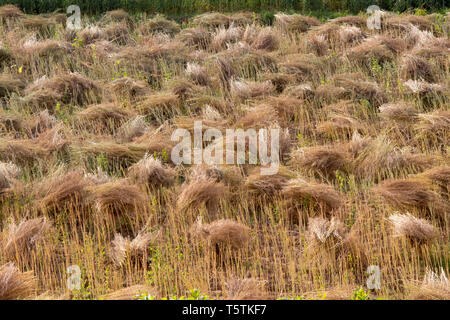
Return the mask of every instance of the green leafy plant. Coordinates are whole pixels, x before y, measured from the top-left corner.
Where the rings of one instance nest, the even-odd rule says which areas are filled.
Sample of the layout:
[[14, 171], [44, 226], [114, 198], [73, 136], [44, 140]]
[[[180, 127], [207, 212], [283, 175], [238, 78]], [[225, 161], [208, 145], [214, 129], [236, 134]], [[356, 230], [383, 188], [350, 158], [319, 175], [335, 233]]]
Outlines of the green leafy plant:
[[356, 291], [354, 292], [352, 298], [351, 296], [351, 300], [370, 300], [370, 297], [368, 292], [364, 291], [363, 287], [358, 287]]

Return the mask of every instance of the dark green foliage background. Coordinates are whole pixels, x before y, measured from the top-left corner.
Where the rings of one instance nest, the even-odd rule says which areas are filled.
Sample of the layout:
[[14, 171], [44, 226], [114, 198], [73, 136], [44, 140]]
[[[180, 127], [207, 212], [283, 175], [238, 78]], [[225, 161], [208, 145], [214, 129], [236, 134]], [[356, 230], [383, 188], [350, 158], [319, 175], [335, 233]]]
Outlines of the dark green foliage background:
[[100, 14], [104, 12], [121, 8], [133, 13], [143, 12], [154, 13], [162, 13], [168, 15], [176, 15], [195, 14], [210, 11], [230, 12], [242, 10], [260, 12], [271, 11], [300, 11], [304, 12], [337, 11], [355, 14], [366, 9], [370, 5], [375, 4], [386, 10], [397, 11], [404, 11], [410, 8], [424, 8], [428, 10], [437, 10], [449, 7], [450, 0], [0, 0], [0, 6], [6, 4], [14, 4], [19, 6], [25, 13], [32, 14], [52, 12], [59, 9], [64, 9], [73, 4], [79, 6], [84, 14]]

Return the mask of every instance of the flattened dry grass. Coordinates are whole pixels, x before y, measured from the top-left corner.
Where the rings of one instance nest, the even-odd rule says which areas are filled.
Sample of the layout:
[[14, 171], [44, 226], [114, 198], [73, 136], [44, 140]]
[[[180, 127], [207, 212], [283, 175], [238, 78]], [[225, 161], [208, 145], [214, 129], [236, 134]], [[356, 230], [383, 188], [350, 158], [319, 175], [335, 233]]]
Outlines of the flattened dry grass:
[[[273, 26], [262, 25], [263, 18], [246, 11], [234, 14], [206, 13], [179, 24], [161, 15], [135, 17], [122, 10], [108, 12], [99, 19], [83, 20], [79, 34], [65, 29], [65, 15], [28, 16], [12, 5], [0, 8], [0, 299], [132, 299], [150, 295], [159, 299], [182, 295], [195, 288], [215, 299], [250, 299], [303, 298], [350, 299], [358, 286], [366, 286], [368, 266], [377, 264], [382, 270], [382, 289], [369, 291], [370, 298], [397, 299], [448, 299], [449, 179], [449, 86], [448, 41], [443, 17], [384, 14], [382, 31], [368, 30], [365, 15], [339, 17], [325, 22], [299, 14], [276, 14]], [[203, 121], [202, 134], [213, 127], [224, 134], [227, 129], [280, 129], [279, 144], [280, 165], [277, 174], [263, 175], [262, 164], [174, 164], [171, 154], [178, 142], [171, 138], [177, 128], [193, 134], [195, 121]], [[67, 267], [77, 265], [82, 269], [81, 290], [72, 292], [66, 287]], [[203, 149], [225, 142], [224, 136], [201, 142]], [[245, 159], [249, 153], [250, 138], [245, 140]], [[226, 150], [237, 150], [236, 145], [227, 145]]]

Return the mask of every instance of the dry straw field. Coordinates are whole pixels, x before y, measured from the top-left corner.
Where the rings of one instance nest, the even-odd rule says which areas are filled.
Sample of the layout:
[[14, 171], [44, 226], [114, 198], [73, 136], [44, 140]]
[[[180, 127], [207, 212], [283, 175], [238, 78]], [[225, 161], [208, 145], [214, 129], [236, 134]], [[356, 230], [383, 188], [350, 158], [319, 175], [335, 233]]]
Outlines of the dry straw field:
[[[206, 13], [179, 24], [162, 16], [134, 17], [121, 10], [106, 13], [101, 19], [83, 17], [83, 29], [77, 32], [65, 28], [66, 14], [27, 15], [11, 5], [0, 7], [0, 299], [160, 299], [164, 298], [253, 299], [449, 299], [449, 136], [450, 124], [449, 97], [449, 15], [383, 14], [381, 30], [368, 30], [365, 15], [342, 17], [327, 21], [297, 14], [277, 14], [272, 26], [263, 26], [258, 15], [250, 13]], [[176, 128], [192, 129], [195, 120], [202, 120], [205, 128], [281, 128], [280, 170], [277, 174], [263, 176], [257, 165], [173, 165], [170, 155], [175, 143], [170, 138]], [[367, 268], [373, 264], [381, 269], [381, 289], [367, 289]], [[67, 267], [77, 265], [81, 272], [81, 288], [69, 291]]]

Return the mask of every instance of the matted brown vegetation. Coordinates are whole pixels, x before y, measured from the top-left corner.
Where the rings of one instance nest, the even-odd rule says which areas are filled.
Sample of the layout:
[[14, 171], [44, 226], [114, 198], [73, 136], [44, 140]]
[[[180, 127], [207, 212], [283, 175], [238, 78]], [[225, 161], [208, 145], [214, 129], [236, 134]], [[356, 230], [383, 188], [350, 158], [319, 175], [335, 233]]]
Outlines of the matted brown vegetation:
[[[299, 14], [276, 14], [272, 25], [265, 25], [267, 18], [246, 11], [233, 14], [207, 13], [180, 22], [161, 15], [133, 15], [119, 9], [99, 17], [82, 17], [82, 30], [65, 30], [66, 14], [28, 15], [13, 6], [2, 6], [0, 16], [0, 299], [146, 299], [179, 297], [194, 289], [215, 299], [321, 299], [350, 299], [358, 286], [366, 286], [368, 267], [375, 264], [382, 269], [382, 288], [370, 291], [370, 297], [389, 299], [448, 299], [449, 263], [449, 104], [448, 17], [439, 15], [383, 14], [381, 31], [367, 28], [367, 15], [345, 16], [326, 21]], [[178, 142], [171, 138], [175, 129], [183, 129], [193, 135], [195, 121], [203, 121], [202, 133], [214, 127], [224, 136], [202, 141], [202, 149], [224, 143], [226, 130], [279, 129], [279, 171], [272, 175], [263, 175], [264, 159], [254, 164], [210, 163], [176, 164], [171, 154]], [[67, 267], [80, 265], [82, 289], [71, 292], [67, 287]], [[246, 138], [245, 159], [250, 158], [250, 138]], [[226, 144], [226, 151], [237, 150], [236, 144]]]
[[350, 158], [348, 154], [343, 151], [333, 149], [326, 146], [318, 147], [302, 148], [293, 152], [291, 161], [292, 165], [300, 169], [304, 169], [320, 173], [326, 175], [334, 175], [337, 170], [345, 172], [350, 164]]
[[225, 185], [221, 182], [216, 182], [215, 180], [201, 177], [200, 178], [194, 179], [189, 182], [185, 182], [182, 186], [177, 201], [177, 207], [181, 212], [199, 209], [203, 206], [211, 213], [217, 209], [220, 199], [223, 199], [227, 192]]
[[38, 184], [34, 189], [36, 203], [36, 207], [44, 211], [51, 210], [56, 210], [67, 204], [68, 205], [83, 205], [87, 195], [85, 188], [91, 184], [84, 176], [81, 170], [77, 170], [52, 177], [51, 176]]
[[133, 178], [141, 183], [151, 186], [158, 187], [158, 186], [169, 187], [173, 184], [175, 174], [173, 170], [169, 168], [164, 168], [160, 160], [156, 159], [152, 156], [147, 153], [144, 158], [129, 168], [128, 176]]
[[441, 267], [441, 270], [436, 272], [429, 269], [427, 269], [422, 281], [410, 281], [406, 286], [409, 292], [408, 298], [418, 300], [448, 300], [450, 296], [450, 282], [447, 277], [445, 272]]
[[146, 255], [150, 245], [155, 242], [156, 236], [154, 233], [145, 232], [141, 232], [132, 240], [125, 238], [120, 234], [115, 234], [114, 239], [111, 244], [111, 247], [108, 253], [109, 257], [116, 266], [120, 267], [124, 263], [126, 259], [134, 259], [139, 258]]
[[20, 272], [17, 268], [13, 263], [10, 263], [0, 266], [0, 300], [15, 300], [21, 298], [27, 298], [32, 292], [35, 283], [35, 279], [31, 271], [24, 273]]
[[429, 241], [437, 236], [437, 232], [435, 228], [427, 221], [423, 219], [417, 218], [408, 213], [406, 214], [395, 214], [390, 216], [389, 219], [393, 225], [394, 233], [395, 236], [405, 236], [411, 239], [421, 241]]
[[396, 180], [387, 180], [375, 187], [375, 191], [383, 197], [386, 201], [395, 206], [401, 208], [410, 208], [427, 209], [434, 208], [438, 211], [446, 209], [441, 207], [441, 206], [446, 204], [442, 204], [437, 193], [432, 190], [428, 184], [420, 180], [408, 179], [398, 179]]
[[89, 192], [96, 209], [100, 214], [109, 212], [115, 215], [124, 215], [136, 212], [143, 209], [145, 205], [145, 198], [142, 191], [135, 185], [131, 184], [126, 180], [116, 180], [118, 181], [109, 182], [95, 186], [89, 188]]
[[243, 225], [234, 221], [227, 219], [216, 220], [209, 224], [203, 224], [200, 218], [193, 226], [191, 232], [193, 236], [207, 242], [207, 244], [213, 247], [220, 246], [229, 246], [234, 249], [239, 249], [245, 246], [249, 240], [250, 236], [250, 229]]

